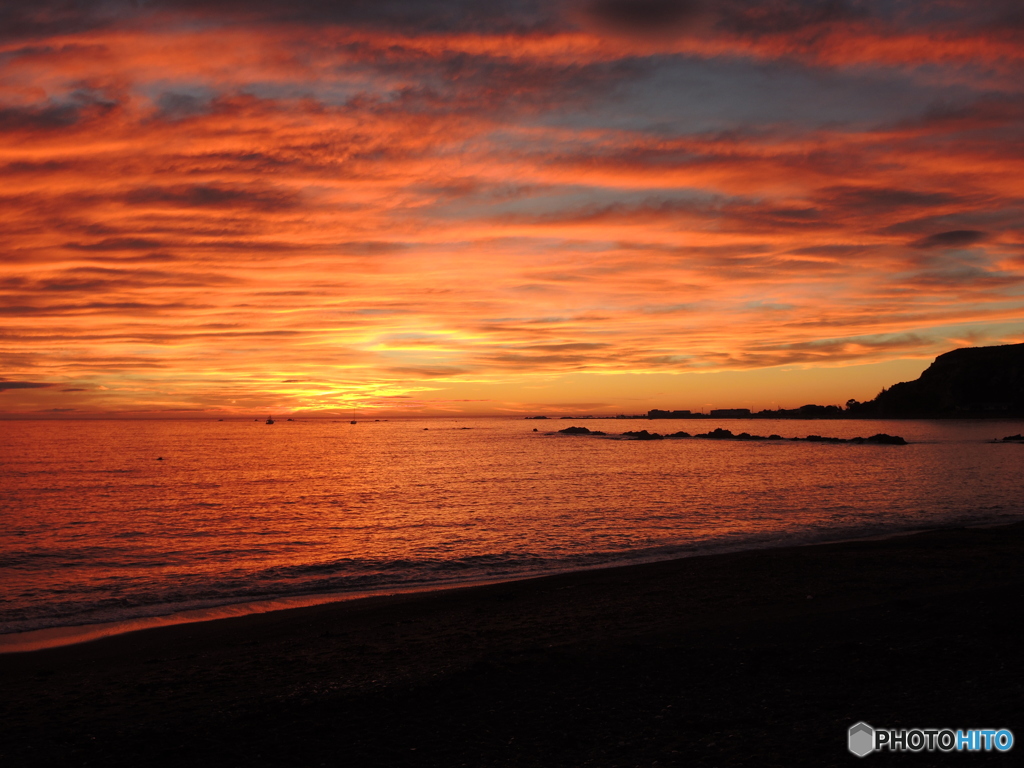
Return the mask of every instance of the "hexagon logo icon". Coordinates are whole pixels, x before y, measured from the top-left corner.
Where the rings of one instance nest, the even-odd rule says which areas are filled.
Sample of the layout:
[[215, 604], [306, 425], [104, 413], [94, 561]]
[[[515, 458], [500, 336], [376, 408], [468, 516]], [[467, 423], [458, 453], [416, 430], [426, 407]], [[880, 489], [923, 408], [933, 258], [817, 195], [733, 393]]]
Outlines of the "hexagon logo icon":
[[863, 757], [870, 753], [874, 750], [874, 728], [863, 722], [859, 722], [851, 727], [848, 732], [848, 748], [850, 752], [859, 757]]

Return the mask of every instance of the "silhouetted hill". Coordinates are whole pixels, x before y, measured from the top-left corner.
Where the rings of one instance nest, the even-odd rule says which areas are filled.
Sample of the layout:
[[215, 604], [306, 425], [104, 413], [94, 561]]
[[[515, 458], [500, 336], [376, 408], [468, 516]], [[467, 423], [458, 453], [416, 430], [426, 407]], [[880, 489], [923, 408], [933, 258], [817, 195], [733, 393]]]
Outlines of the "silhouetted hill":
[[861, 417], [983, 417], [1024, 415], [1024, 344], [959, 349], [940, 355], [917, 380], [898, 383], [880, 393], [872, 402], [851, 404], [850, 415]]

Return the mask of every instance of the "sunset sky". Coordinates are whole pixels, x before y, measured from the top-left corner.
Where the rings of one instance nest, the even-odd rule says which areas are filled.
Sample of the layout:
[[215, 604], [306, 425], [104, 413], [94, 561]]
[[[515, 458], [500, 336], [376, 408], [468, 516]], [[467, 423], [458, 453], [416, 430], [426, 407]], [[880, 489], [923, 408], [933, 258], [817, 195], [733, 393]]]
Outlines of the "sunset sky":
[[937, 354], [958, 346], [1024, 342], [1024, 11], [1017, 0], [718, 1], [530, 0], [203, 0], [0, 2], [0, 412], [9, 415], [345, 415], [636, 413], [652, 408], [771, 407], [870, 399], [884, 386], [917, 376]]

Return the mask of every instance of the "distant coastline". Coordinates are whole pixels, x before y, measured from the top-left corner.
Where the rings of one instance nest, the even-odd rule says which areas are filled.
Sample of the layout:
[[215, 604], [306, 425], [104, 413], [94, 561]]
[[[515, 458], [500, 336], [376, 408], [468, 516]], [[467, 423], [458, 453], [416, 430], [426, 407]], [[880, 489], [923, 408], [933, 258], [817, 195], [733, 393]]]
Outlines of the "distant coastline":
[[[999, 419], [1024, 417], [1024, 344], [987, 347], [971, 347], [954, 350], [941, 355], [914, 381], [898, 383], [883, 389], [873, 400], [862, 402], [850, 398], [844, 406], [808, 404], [798, 408], [754, 411], [744, 408], [713, 409], [708, 414], [686, 410], [651, 409], [646, 414], [620, 415], [614, 417], [576, 416], [553, 417], [563, 419], [598, 418], [637, 419], [807, 419]], [[552, 417], [533, 416], [526, 418], [544, 420]]]

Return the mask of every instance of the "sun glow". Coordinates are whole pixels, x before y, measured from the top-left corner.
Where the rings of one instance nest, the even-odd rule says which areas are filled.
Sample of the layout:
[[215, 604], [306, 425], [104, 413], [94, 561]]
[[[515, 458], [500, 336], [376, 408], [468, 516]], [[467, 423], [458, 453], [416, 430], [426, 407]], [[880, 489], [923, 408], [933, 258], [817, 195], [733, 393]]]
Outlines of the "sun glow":
[[794, 11], [784, 24], [726, 9], [656, 34], [618, 29], [570, 4], [507, 18], [480, 8], [461, 22], [339, 15], [326, 22], [302, 2], [279, 19], [268, 11], [142, 11], [63, 22], [58, 33], [31, 15], [24, 35], [0, 42], [0, 161], [4, 172], [0, 410], [9, 415], [56, 415], [370, 411], [384, 413], [615, 411], [694, 406], [726, 379], [744, 382], [740, 400], [760, 407], [869, 398], [899, 375], [912, 378], [938, 353], [957, 345], [1024, 341], [1024, 226], [1020, 211], [1021, 50], [1013, 31], [966, 16], [955, 24], [920, 14], [832, 19]]

